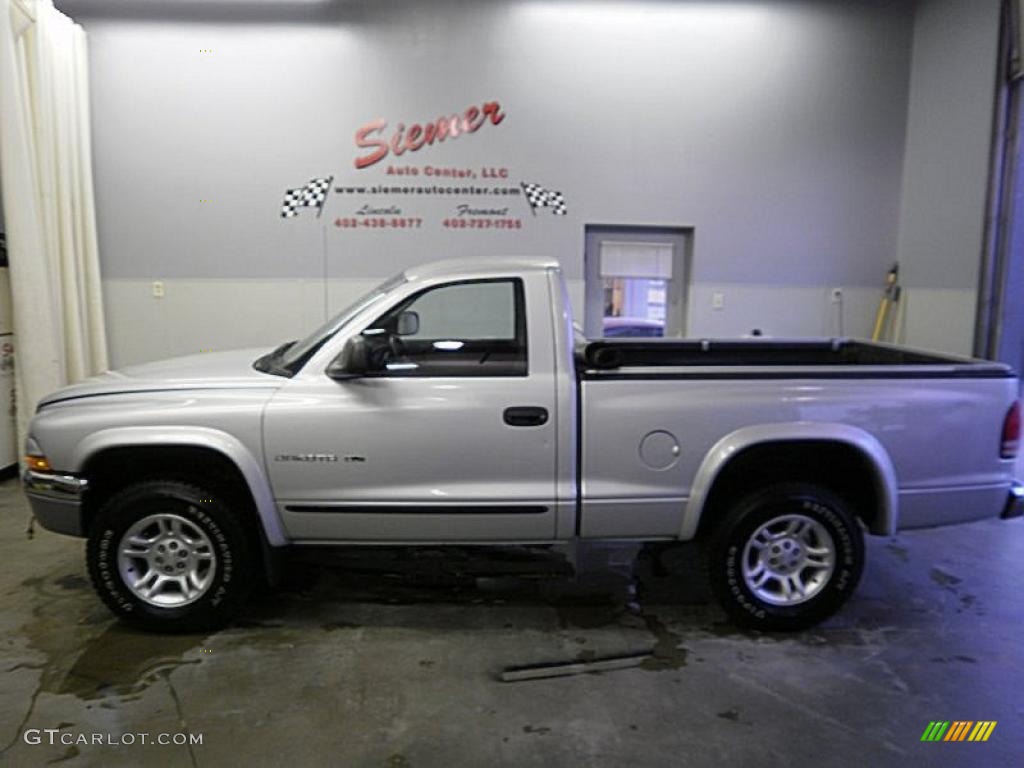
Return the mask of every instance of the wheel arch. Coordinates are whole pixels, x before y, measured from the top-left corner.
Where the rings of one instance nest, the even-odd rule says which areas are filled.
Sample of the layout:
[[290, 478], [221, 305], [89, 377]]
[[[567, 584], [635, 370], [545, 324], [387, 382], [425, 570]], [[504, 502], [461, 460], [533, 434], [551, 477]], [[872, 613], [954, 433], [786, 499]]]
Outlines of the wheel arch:
[[[844, 424], [809, 422], [757, 425], [739, 429], [721, 438], [707, 453], [695, 475], [680, 531], [680, 538], [686, 540], [694, 538], [712, 522], [707, 513], [713, 509], [714, 502], [737, 470], [775, 452], [774, 458], [815, 455], [821, 449], [837, 451], [836, 455], [854, 459], [858, 465], [856, 469], [870, 480], [870, 492], [865, 489], [863, 497], [872, 499], [873, 514], [867, 516], [861, 511], [870, 532], [877, 535], [890, 535], [896, 532], [898, 520], [897, 479], [895, 469], [887, 451], [875, 437], [860, 428]], [[793, 478], [777, 477], [779, 481]], [[802, 479], [814, 480], [812, 475]]]
[[[126, 427], [101, 430], [91, 433], [77, 445], [72, 457], [73, 465], [88, 478], [91, 469], [113, 452], [128, 451], [153, 451], [157, 457], [161, 451], [171, 452], [191, 449], [215, 453], [233, 468], [248, 490], [266, 542], [270, 547], [281, 547], [288, 543], [271, 490], [270, 485], [261, 463], [237, 438], [221, 430], [207, 427]], [[84, 528], [88, 521], [83, 520]]]

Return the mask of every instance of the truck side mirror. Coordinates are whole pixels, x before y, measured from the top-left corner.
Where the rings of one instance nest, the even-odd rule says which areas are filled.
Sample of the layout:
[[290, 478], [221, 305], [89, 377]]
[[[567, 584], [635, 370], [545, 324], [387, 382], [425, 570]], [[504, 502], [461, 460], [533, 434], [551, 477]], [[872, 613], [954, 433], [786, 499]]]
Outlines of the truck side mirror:
[[335, 380], [348, 380], [364, 376], [369, 371], [369, 358], [366, 340], [361, 334], [348, 339], [341, 352], [330, 364], [326, 370], [326, 375]]
[[396, 336], [405, 336], [414, 335], [419, 332], [420, 324], [420, 320], [417, 312], [407, 310], [398, 314], [396, 325]]

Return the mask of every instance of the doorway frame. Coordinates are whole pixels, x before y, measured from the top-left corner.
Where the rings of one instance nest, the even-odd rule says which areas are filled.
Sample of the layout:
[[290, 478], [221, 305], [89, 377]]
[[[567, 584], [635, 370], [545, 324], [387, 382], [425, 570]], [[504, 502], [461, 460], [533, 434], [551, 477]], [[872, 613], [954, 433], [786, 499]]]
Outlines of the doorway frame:
[[[643, 242], [680, 244], [673, 254], [673, 274], [672, 283], [679, 281], [677, 289], [666, 293], [666, 328], [671, 316], [678, 320], [681, 337], [685, 337], [692, 323], [692, 278], [695, 229], [692, 225], [664, 225], [589, 223], [584, 225], [583, 289], [584, 293], [583, 328], [587, 338], [601, 338], [603, 334], [603, 281], [600, 274], [600, 244], [602, 240], [627, 239]], [[673, 309], [672, 304], [682, 304]]]

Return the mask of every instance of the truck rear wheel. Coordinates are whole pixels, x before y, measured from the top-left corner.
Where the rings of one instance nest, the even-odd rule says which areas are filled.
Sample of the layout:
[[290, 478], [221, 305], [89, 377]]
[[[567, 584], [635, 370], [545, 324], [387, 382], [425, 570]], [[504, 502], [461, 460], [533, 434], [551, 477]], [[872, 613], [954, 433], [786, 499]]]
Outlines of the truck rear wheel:
[[198, 486], [177, 481], [153, 480], [134, 484], [113, 495], [99, 510], [87, 543], [88, 568], [96, 591], [110, 609], [122, 619], [148, 630], [183, 632], [211, 629], [224, 624], [249, 593], [255, 572], [255, 553], [239, 521], [214, 493]]
[[810, 484], [777, 484], [744, 497], [734, 504], [708, 540], [706, 549], [710, 586], [731, 618], [741, 626], [762, 630], [791, 631], [811, 627], [835, 613], [856, 589], [864, 567], [864, 537], [854, 514], [843, 500], [826, 489]]

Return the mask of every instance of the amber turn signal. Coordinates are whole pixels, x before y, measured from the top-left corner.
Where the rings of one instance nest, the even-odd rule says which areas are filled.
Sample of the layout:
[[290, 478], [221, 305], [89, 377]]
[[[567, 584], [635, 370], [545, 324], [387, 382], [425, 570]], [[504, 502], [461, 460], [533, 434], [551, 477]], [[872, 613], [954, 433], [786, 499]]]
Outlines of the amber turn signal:
[[28, 468], [29, 469], [37, 471], [50, 471], [52, 468], [48, 460], [45, 456], [37, 455], [25, 455], [25, 463]]

